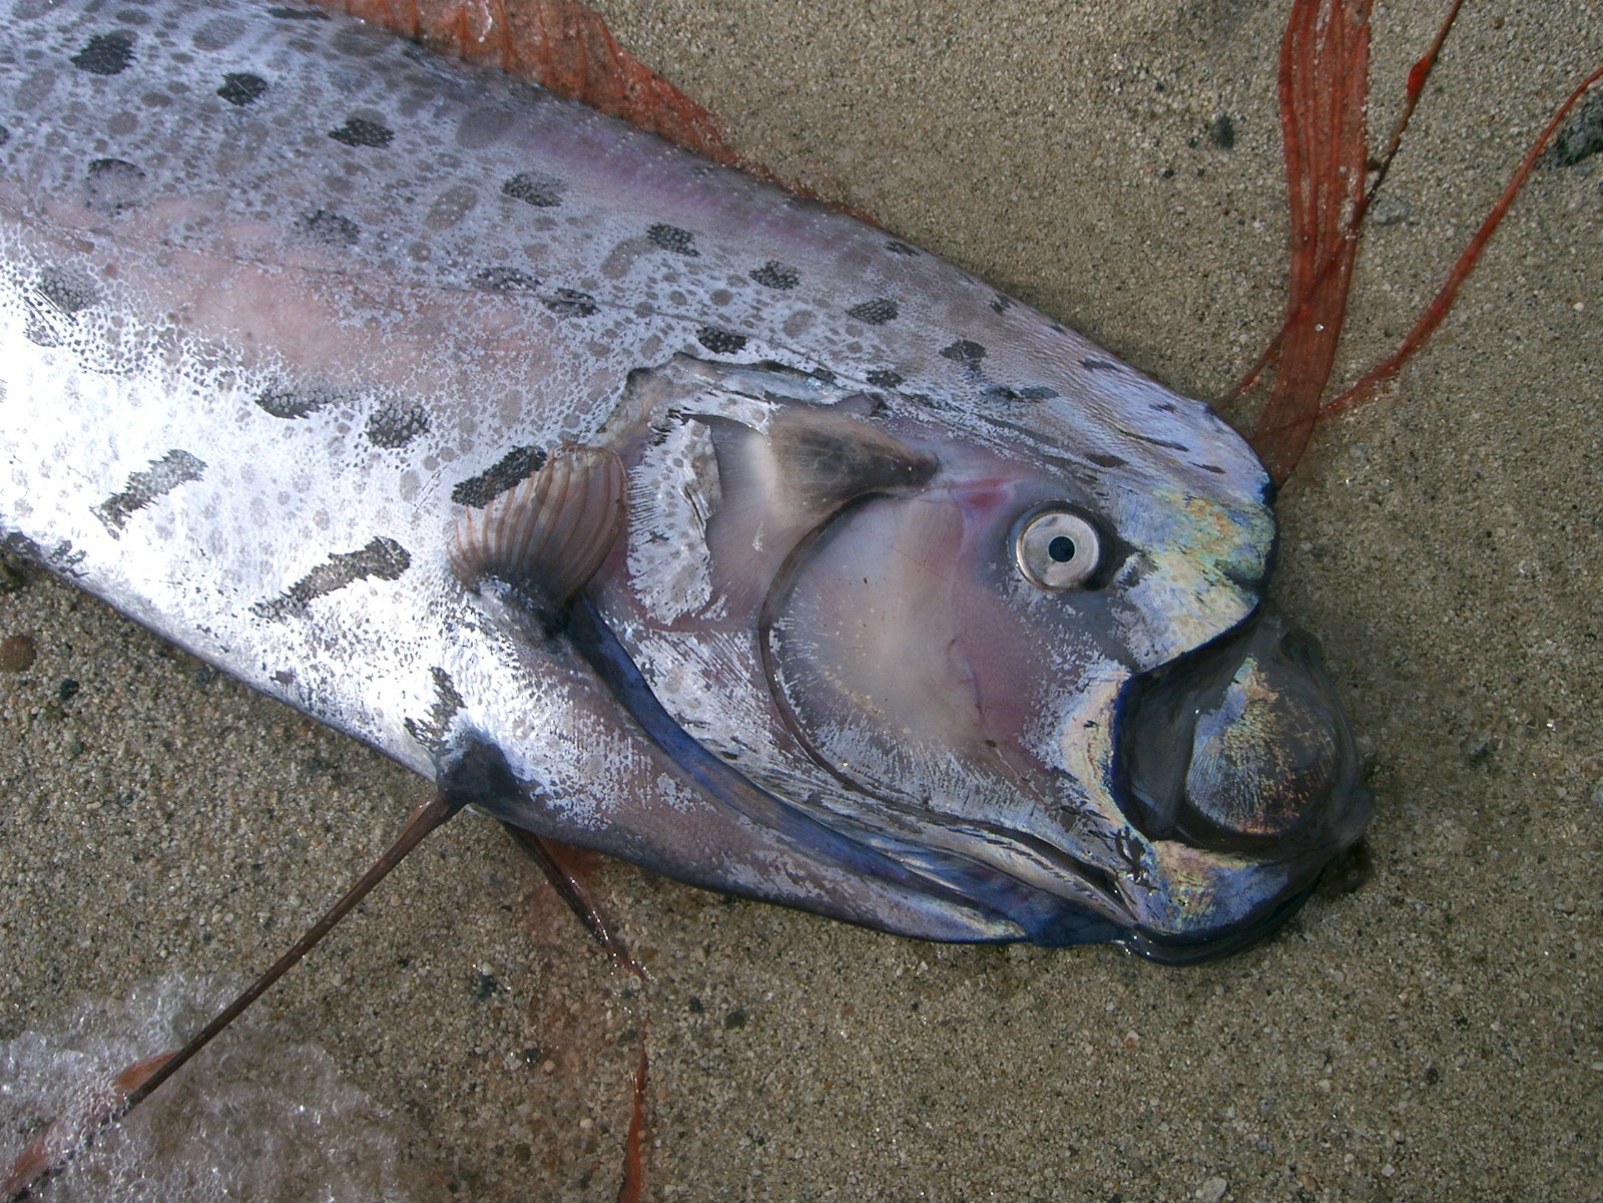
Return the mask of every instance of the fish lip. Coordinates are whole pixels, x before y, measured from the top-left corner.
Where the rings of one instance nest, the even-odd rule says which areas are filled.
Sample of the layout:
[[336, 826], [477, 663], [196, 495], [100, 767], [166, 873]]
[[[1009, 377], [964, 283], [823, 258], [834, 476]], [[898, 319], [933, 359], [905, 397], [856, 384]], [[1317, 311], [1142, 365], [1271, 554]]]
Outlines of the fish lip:
[[1317, 887], [1320, 873], [1303, 888], [1277, 900], [1244, 923], [1197, 935], [1178, 935], [1137, 927], [1115, 942], [1133, 954], [1167, 967], [1183, 967], [1226, 958], [1245, 951], [1268, 940], [1299, 912]]
[[1132, 923], [1120, 943], [1136, 954], [1168, 964], [1185, 964], [1235, 952], [1268, 937], [1299, 909], [1331, 859], [1360, 840], [1372, 812], [1373, 796], [1360, 782], [1357, 746], [1314, 637], [1290, 625], [1270, 607], [1261, 606], [1240, 623], [1200, 647], [1127, 682], [1116, 709], [1110, 793], [1146, 854], [1131, 863], [1139, 869], [1119, 882]]

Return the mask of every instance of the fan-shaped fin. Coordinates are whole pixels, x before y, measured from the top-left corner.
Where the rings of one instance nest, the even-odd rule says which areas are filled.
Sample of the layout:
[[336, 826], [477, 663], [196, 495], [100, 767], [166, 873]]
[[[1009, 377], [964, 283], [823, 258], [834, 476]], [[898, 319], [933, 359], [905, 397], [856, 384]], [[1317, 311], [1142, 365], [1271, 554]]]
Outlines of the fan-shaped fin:
[[626, 477], [620, 458], [609, 449], [564, 444], [524, 481], [478, 509], [469, 509], [461, 519], [450, 555], [455, 575], [471, 589], [490, 577], [510, 585], [531, 600], [558, 610], [594, 575], [616, 542], [625, 515]]

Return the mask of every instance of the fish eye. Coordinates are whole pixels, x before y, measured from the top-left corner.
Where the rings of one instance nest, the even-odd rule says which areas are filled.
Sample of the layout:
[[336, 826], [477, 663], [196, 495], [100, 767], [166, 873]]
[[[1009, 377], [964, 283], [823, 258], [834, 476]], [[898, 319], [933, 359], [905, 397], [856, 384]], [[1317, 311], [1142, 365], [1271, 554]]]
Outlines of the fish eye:
[[1059, 506], [1051, 506], [1028, 513], [1016, 527], [1014, 553], [1019, 569], [1031, 583], [1049, 590], [1064, 590], [1082, 584], [1096, 572], [1102, 557], [1101, 539], [1093, 525], [1077, 511]]

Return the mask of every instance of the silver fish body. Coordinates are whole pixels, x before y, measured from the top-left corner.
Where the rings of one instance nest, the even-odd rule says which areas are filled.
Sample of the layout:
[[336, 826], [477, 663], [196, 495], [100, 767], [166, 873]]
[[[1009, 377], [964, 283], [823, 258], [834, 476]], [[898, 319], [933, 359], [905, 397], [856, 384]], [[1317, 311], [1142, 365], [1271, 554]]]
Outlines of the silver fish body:
[[1167, 960], [1225, 950], [1274, 926], [1368, 819], [1350, 734], [1311, 644], [1260, 606], [1275, 537], [1263, 470], [1228, 426], [1035, 311], [881, 231], [709, 164], [579, 107], [311, 10], [182, 3], [108, 8], [20, 2], [0, 16], [0, 528], [7, 542], [244, 681], [446, 782], [474, 749], [492, 749], [514, 786], [474, 798], [483, 809], [534, 831], [634, 859], [686, 880], [927, 938], [1063, 943], [1107, 938]]

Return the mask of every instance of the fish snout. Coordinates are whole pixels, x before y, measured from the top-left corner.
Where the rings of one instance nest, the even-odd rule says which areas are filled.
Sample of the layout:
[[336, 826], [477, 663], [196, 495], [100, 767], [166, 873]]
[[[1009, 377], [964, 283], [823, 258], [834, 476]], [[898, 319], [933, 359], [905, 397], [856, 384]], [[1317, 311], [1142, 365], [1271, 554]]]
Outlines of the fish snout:
[[1132, 682], [1122, 704], [1119, 730], [1121, 801], [1128, 819], [1150, 840], [1177, 840], [1195, 849], [1280, 866], [1294, 888], [1306, 888], [1329, 859], [1358, 840], [1368, 820], [1373, 798], [1359, 782], [1359, 762], [1352, 730], [1324, 668], [1317, 642], [1267, 609], [1225, 637]]

